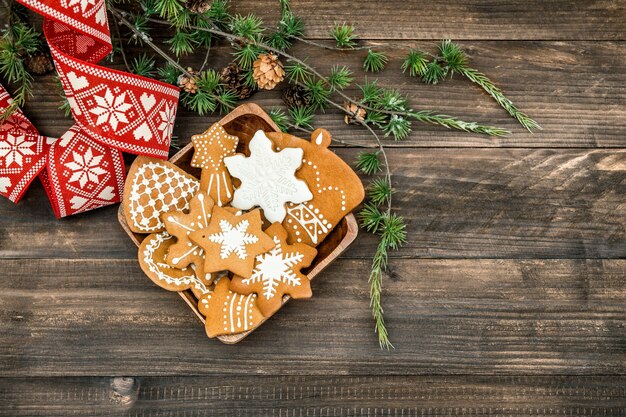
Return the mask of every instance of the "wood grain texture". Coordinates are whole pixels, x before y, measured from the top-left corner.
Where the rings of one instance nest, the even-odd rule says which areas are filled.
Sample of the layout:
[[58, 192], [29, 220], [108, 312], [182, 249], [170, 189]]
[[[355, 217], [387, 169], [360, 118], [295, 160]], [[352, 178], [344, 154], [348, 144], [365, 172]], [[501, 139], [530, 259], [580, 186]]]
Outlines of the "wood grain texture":
[[[306, 20], [308, 37], [326, 39], [335, 23], [349, 22], [357, 25], [357, 32], [363, 39], [440, 39], [444, 38], [463, 39], [539, 40], [608, 40], [623, 39], [626, 32], [626, 3], [621, 0], [528, 0], [523, 2], [512, 0], [439, 0], [434, 1], [412, 0], [363, 0], [356, 3], [346, 0], [331, 1], [291, 1], [293, 10]], [[251, 12], [260, 13], [269, 23], [278, 20], [277, 8], [272, 0], [233, 2], [235, 10], [243, 14]]]
[[[502, 127], [514, 132], [505, 138], [492, 138], [484, 135], [470, 134], [415, 122], [408, 140], [400, 142], [387, 141], [388, 146], [417, 147], [626, 147], [626, 42], [463, 42], [462, 46], [470, 53], [472, 65], [484, 72], [524, 111], [536, 118], [545, 130], [531, 134], [524, 129], [479, 88], [463, 78], [456, 76], [436, 86], [425, 85], [416, 79], [403, 75], [400, 68], [406, 49], [384, 50], [391, 57], [387, 69], [377, 74], [365, 74], [360, 70], [365, 51], [349, 53], [323, 51], [309, 46], [297, 46], [293, 51], [297, 56], [305, 57], [325, 74], [329, 73], [333, 65], [346, 64], [353, 69], [358, 80], [378, 78], [380, 86], [397, 89], [407, 94], [415, 109], [430, 109], [464, 119]], [[72, 122], [64, 118], [59, 107], [58, 90], [52, 77], [36, 78], [37, 92], [25, 111], [42, 133], [51, 136], [62, 135]], [[338, 110], [328, 109], [326, 113], [316, 116], [315, 124], [330, 131], [334, 137], [366, 145], [374, 143], [368, 132], [359, 126], [347, 126]], [[220, 119], [219, 115], [200, 117], [193, 113], [180, 110], [174, 132], [182, 145], [189, 142], [191, 135], [202, 132], [214, 122]], [[278, 87], [275, 91], [255, 93], [250, 100], [268, 109], [283, 106]], [[232, 51], [223, 44], [214, 48], [210, 66], [219, 69], [226, 65]], [[432, 42], [404, 42], [403, 46], [418, 46], [434, 52], [436, 48]], [[198, 68], [203, 56], [183, 57], [183, 64]], [[346, 90], [349, 96], [359, 97], [357, 87]], [[133, 50], [129, 56], [139, 55], [140, 50]]]
[[0, 260], [0, 270], [11, 272], [11, 280], [2, 280], [0, 290], [0, 372], [4, 377], [215, 374], [306, 375], [417, 375], [439, 374], [564, 375], [624, 374], [626, 370], [624, 337], [626, 326], [626, 260], [394, 260], [385, 280], [384, 308], [395, 350], [379, 350], [370, 319], [367, 278], [369, 260], [337, 260], [312, 283], [314, 298], [291, 302], [241, 343], [229, 346], [206, 338], [204, 330], [177, 295], [158, 288], [145, 277], [134, 260], [33, 260], [27, 263], [17, 260]]
[[[389, 151], [396, 193], [394, 199], [398, 212], [407, 219], [408, 242], [403, 248], [392, 253], [393, 257], [447, 258], [621, 258], [626, 254], [626, 205], [623, 200], [626, 189], [626, 150], [548, 149], [447, 149], [394, 149]], [[58, 221], [54, 219], [40, 185], [35, 185], [18, 206], [4, 200], [0, 201], [0, 258], [134, 258], [137, 250], [117, 222], [115, 206]], [[370, 258], [378, 239], [366, 233], [361, 234], [345, 256], [353, 258]], [[360, 149], [337, 149], [338, 154], [347, 161], [353, 161]]]
[[532, 377], [465, 376], [355, 377], [345, 376], [323, 377], [299, 376], [241, 376], [224, 375], [217, 377], [166, 377], [116, 378], [104, 377], [27, 379], [23, 378], [0, 379], [0, 415], [15, 417], [31, 416], [64, 417], [73, 414], [83, 416], [160, 416], [164, 417], [249, 416], [380, 416], [408, 417], [429, 416], [565, 416], [600, 415], [610, 417], [623, 417], [626, 413], [626, 378], [582, 377]]

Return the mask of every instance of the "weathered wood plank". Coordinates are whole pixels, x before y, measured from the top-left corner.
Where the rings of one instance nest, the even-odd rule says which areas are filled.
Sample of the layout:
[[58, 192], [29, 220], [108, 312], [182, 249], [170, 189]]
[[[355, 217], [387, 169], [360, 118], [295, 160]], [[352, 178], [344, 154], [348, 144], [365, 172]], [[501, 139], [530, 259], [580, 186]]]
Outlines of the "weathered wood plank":
[[582, 415], [625, 416], [626, 377], [540, 377], [528, 376], [512, 377], [490, 376], [414, 376], [390, 377], [370, 376], [356, 377], [344, 376], [322, 377], [298, 376], [238, 376], [222, 375], [215, 377], [150, 377], [126, 378], [122, 377], [46, 378], [42, 379], [6, 378], [0, 379], [0, 414], [13, 417], [30, 416], [66, 416], [72, 414], [84, 416], [118, 415], [123, 416], [251, 416], [306, 416], [439, 416], [443, 415], [466, 416], [498, 415], [503, 416], [561, 416]]
[[[535, 0], [520, 2], [512, 0], [441, 0], [425, 2], [414, 0], [405, 1], [397, 0], [386, 1], [366, 0], [356, 3], [346, 0], [339, 0], [331, 2], [307, 1], [291, 1], [293, 10], [305, 19], [307, 26], [307, 37], [327, 39], [334, 24], [346, 21], [356, 25], [360, 37], [374, 39], [512, 39], [531, 40], [553, 39], [557, 40], [570, 39], [598, 40], [623, 39], [626, 32], [626, 4], [620, 0], [600, 0], [584, 1], [553, 0], [549, 1]], [[251, 12], [263, 15], [269, 22], [274, 22], [278, 17], [276, 2], [272, 0], [262, 0], [251, 2], [233, 2], [234, 10], [244, 14]]]
[[[392, 149], [389, 154], [394, 176], [394, 187], [398, 190], [394, 197], [398, 212], [406, 218], [408, 226], [408, 243], [400, 250], [392, 254], [396, 257], [473, 258], [620, 258], [626, 256], [626, 207], [623, 196], [626, 191], [626, 150], [544, 149]], [[54, 219], [41, 186], [35, 186], [18, 206], [0, 199], [0, 258], [133, 258], [136, 250], [116, 221], [116, 207], [111, 207], [59, 221]], [[378, 240], [362, 232], [356, 242], [345, 256], [370, 258]], [[359, 149], [339, 149], [338, 154], [348, 161], [353, 161]]]
[[[527, 132], [479, 88], [459, 76], [435, 86], [424, 85], [419, 81], [402, 74], [400, 67], [405, 49], [389, 49], [390, 63], [382, 73], [368, 75], [369, 79], [378, 78], [380, 85], [401, 90], [408, 95], [416, 109], [431, 109], [467, 120], [496, 125], [511, 130], [513, 134], [505, 138], [495, 138], [455, 131], [419, 123], [414, 123], [412, 135], [405, 141], [396, 143], [389, 141], [388, 146], [422, 147], [626, 147], [626, 87], [623, 82], [626, 75], [626, 42], [463, 42], [472, 57], [472, 64], [489, 75], [521, 109], [537, 119], [545, 129], [534, 134]], [[59, 106], [58, 90], [51, 76], [36, 79], [37, 93], [26, 109], [29, 116], [45, 135], [60, 136], [73, 123], [62, 116]], [[325, 51], [310, 47], [299, 46], [293, 50], [296, 55], [306, 58], [327, 75], [332, 66], [345, 63], [353, 69], [357, 78], [363, 80], [362, 61], [365, 52], [346, 53]], [[338, 110], [331, 109], [316, 117], [316, 125], [328, 129], [335, 137], [363, 144], [372, 144], [372, 139], [367, 131], [358, 126], [347, 126]], [[201, 117], [186, 111], [181, 111], [178, 116], [175, 132], [182, 144], [188, 143], [191, 135], [204, 130], [220, 116]], [[275, 91], [257, 93], [250, 99], [268, 109], [277, 106], [283, 106], [279, 89]], [[227, 64], [231, 51], [223, 45], [214, 49], [210, 66], [220, 68]], [[183, 57], [183, 64], [197, 68], [205, 56]], [[417, 45], [434, 51], [432, 43], [405, 42], [406, 47]], [[353, 87], [346, 92], [351, 96], [359, 97], [357, 89]]]
[[239, 345], [225, 345], [205, 337], [204, 330], [178, 296], [158, 288], [145, 277], [134, 260], [0, 260], [0, 375], [6, 377], [47, 376], [231, 374], [352, 375], [502, 374], [621, 375], [626, 371], [626, 260], [393, 260], [385, 284], [384, 304], [390, 335], [397, 349], [388, 352], [379, 350], [370, 319], [367, 277], [370, 260], [340, 260], [313, 282], [314, 297], [310, 300], [293, 301]]

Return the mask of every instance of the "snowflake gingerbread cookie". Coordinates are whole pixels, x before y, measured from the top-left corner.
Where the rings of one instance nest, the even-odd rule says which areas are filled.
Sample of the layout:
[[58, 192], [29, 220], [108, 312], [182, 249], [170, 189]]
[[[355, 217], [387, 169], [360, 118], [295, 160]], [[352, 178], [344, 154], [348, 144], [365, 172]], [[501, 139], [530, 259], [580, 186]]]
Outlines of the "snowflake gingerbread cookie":
[[200, 184], [200, 189], [208, 192], [209, 196], [220, 206], [224, 206], [226, 203], [230, 202], [233, 196], [233, 187], [230, 175], [227, 170], [224, 164], [224, 158], [235, 153], [239, 140], [237, 136], [229, 135], [219, 123], [216, 123], [202, 134], [192, 136], [191, 140], [194, 147], [194, 153], [190, 166], [202, 169]]
[[224, 270], [229, 270], [235, 274], [247, 277], [251, 274], [255, 256], [265, 252], [274, 247], [273, 239], [262, 231], [262, 221], [259, 209], [237, 216], [226, 209], [214, 205], [212, 216], [208, 227], [190, 233], [189, 238], [205, 251], [204, 273], [209, 273]]
[[256, 206], [262, 207], [265, 218], [271, 222], [282, 222], [286, 215], [285, 203], [290, 202], [297, 204], [310, 200], [313, 196], [306, 183], [295, 176], [295, 172], [302, 164], [303, 149], [297, 147], [291, 148], [285, 148], [277, 152], [272, 149], [272, 143], [265, 133], [259, 129], [249, 143], [250, 156], [248, 157], [240, 154], [224, 158], [224, 162], [231, 175], [241, 180], [241, 185], [235, 191], [231, 205], [244, 211]]
[[254, 294], [244, 295], [233, 292], [229, 288], [230, 280], [226, 277], [222, 277], [216, 284], [214, 290], [211, 292], [199, 297], [198, 310], [206, 317], [205, 328], [208, 337], [212, 338], [217, 336], [235, 334], [245, 332], [254, 329], [265, 319], [256, 304], [257, 296]]
[[175, 242], [175, 238], [166, 232], [162, 232], [149, 235], [144, 239], [139, 248], [138, 253], [138, 257], [140, 266], [146, 275], [157, 285], [169, 291], [183, 291], [189, 289], [193, 292], [196, 297], [200, 297], [209, 292], [208, 286], [210, 282], [197, 276], [191, 266], [180, 268], [171, 267], [166, 260], [170, 249]]
[[281, 307], [283, 296], [287, 294], [294, 298], [309, 298], [312, 294], [309, 279], [301, 273], [301, 269], [308, 267], [315, 257], [317, 253], [316, 249], [304, 244], [297, 243], [293, 245], [286, 244], [287, 232], [279, 223], [273, 223], [265, 232], [272, 237], [275, 244], [273, 249], [256, 257], [254, 269], [249, 277], [234, 276], [230, 288], [237, 293], [246, 294], [257, 293], [257, 304], [264, 317], [269, 317]]
[[268, 137], [274, 142], [277, 150], [295, 147], [303, 148], [302, 166], [297, 173], [298, 177], [305, 180], [310, 186], [313, 196], [309, 201], [298, 203], [293, 202], [286, 205], [287, 214], [282, 224], [287, 230], [289, 237], [288, 242], [304, 243], [314, 246], [319, 245], [339, 222], [357, 206], [361, 203], [364, 197], [364, 188], [357, 174], [338, 156], [328, 148], [331, 142], [331, 135], [324, 129], [317, 129], [312, 133], [310, 142], [285, 133], [276, 132], [268, 133]]
[[189, 200], [197, 193], [199, 186], [197, 179], [171, 163], [154, 158], [141, 156], [136, 158], [129, 171], [124, 190], [123, 204], [126, 221], [132, 231], [138, 233], [152, 233], [166, 230], [161, 218], [162, 214], [172, 210], [182, 211], [188, 208]]

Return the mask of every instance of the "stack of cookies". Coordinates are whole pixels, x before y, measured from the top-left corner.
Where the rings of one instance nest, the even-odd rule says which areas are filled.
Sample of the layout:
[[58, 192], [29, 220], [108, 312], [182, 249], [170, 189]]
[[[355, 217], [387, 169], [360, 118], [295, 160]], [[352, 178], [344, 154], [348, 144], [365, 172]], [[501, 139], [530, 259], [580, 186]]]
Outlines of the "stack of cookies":
[[198, 302], [198, 309], [206, 318], [206, 332], [209, 337], [238, 334], [252, 330], [282, 307], [284, 297], [309, 298], [312, 294], [310, 280], [303, 271], [313, 263], [317, 253], [316, 248], [342, 219], [363, 200], [364, 190], [358, 177], [347, 164], [328, 149], [331, 139], [327, 131], [318, 128], [309, 141], [283, 133], [257, 131], [249, 142], [244, 144], [217, 123], [203, 133], [192, 137], [194, 152], [190, 165], [201, 170], [200, 180], [171, 163], [147, 157], [137, 157], [128, 174], [123, 202], [124, 216], [129, 229], [136, 233], [149, 234], [140, 245], [138, 256], [142, 269], [154, 283], [169, 291], [192, 291]]

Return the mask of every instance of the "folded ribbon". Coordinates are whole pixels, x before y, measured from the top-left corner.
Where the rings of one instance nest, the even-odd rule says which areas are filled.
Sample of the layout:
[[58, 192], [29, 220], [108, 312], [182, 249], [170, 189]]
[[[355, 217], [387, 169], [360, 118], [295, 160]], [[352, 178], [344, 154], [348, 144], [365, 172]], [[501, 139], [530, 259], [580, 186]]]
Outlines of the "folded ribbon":
[[[15, 202], [19, 201], [33, 179], [39, 176], [48, 194], [56, 216], [61, 217], [120, 202], [125, 174], [121, 151], [167, 159], [176, 112], [179, 91], [176, 87], [147, 78], [95, 65], [112, 50], [104, 0], [17, 0], [44, 16], [44, 32], [76, 124], [58, 140], [42, 137], [19, 109], [0, 128], [0, 193]], [[7, 108], [11, 98], [0, 85], [0, 109]]]

